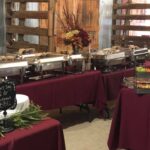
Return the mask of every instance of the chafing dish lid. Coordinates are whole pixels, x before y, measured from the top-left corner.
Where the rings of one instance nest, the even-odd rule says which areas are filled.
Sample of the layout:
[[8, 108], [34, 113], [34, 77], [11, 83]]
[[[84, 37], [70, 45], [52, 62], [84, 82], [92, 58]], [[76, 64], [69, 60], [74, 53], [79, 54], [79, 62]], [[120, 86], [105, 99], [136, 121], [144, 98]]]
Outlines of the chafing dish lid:
[[8, 68], [12, 68], [23, 67], [27, 67], [28, 66], [28, 62], [26, 61], [17, 61], [19, 62], [14, 62], [4, 63], [0, 63], [0, 69]]

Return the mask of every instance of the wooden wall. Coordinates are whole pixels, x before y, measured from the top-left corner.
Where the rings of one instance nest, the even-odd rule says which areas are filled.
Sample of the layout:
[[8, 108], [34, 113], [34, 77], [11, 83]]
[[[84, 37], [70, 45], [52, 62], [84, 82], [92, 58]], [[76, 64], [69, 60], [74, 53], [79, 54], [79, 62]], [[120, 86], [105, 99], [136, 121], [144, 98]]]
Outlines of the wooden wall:
[[[80, 10], [80, 19], [81, 27], [82, 27], [88, 31], [92, 39], [91, 47], [94, 48], [98, 48], [98, 41], [99, 23], [99, 0], [66, 0], [70, 10], [71, 11], [74, 13], [76, 13], [76, 11], [79, 4]], [[63, 8], [65, 5], [65, 0], [57, 0], [56, 6], [55, 21], [55, 26], [54, 30], [55, 40], [56, 49], [64, 49], [65, 47], [65, 46], [62, 40], [62, 36], [63, 32], [60, 25], [59, 21], [57, 19], [57, 14], [58, 14], [62, 17], [63, 17], [62, 14]], [[47, 28], [48, 24], [49, 23], [45, 20], [40, 20], [40, 27], [45, 28]], [[41, 35], [40, 42], [40, 43], [46, 45], [47, 43], [47, 38], [42, 36]], [[40, 6], [40, 10], [47, 10], [48, 7], [46, 3], [42, 3]]]
[[[34, 48], [38, 51], [54, 51], [54, 24], [55, 4], [55, 0], [9, 0], [5, 0], [6, 4], [6, 29], [7, 37], [6, 35], [7, 42], [7, 46], [8, 52], [12, 53], [16, 51], [20, 48]], [[43, 43], [34, 44], [30, 42], [26, 42], [24, 39], [25, 35], [35, 35], [40, 37], [43, 36], [47, 37], [47, 44], [45, 45], [41, 44]], [[28, 26], [25, 24], [25, 20], [27, 19], [39, 19], [37, 20], [43, 19], [47, 21], [48, 22], [47, 27], [48, 28], [39, 27], [41, 26], [35, 27]], [[28, 11], [27, 9], [27, 5], [29, 2], [32, 3], [37, 2], [38, 4], [42, 4], [40, 3], [45, 2], [48, 7], [48, 9], [44, 11]], [[14, 9], [13, 8], [16, 2], [19, 3], [19, 7], [18, 10]], [[18, 24], [14, 21], [17, 17], [18, 21]]]
[[[9, 52], [13, 52], [19, 49], [20, 48], [26, 48], [30, 47], [34, 48], [38, 51], [54, 51], [58, 49], [64, 49], [64, 44], [62, 40], [62, 36], [63, 32], [60, 25], [58, 20], [57, 19], [57, 14], [63, 15], [62, 14], [63, 8], [65, 4], [65, 0], [10, 0], [6, 0], [6, 20], [7, 28], [6, 26], [7, 38], [7, 47], [9, 50]], [[88, 31], [90, 35], [92, 40], [91, 47], [94, 48], [98, 48], [98, 43], [99, 21], [99, 0], [66, 0], [69, 7], [70, 11], [76, 12], [78, 5], [80, 6], [80, 19], [81, 27]], [[40, 39], [39, 44], [33, 44], [29, 42], [24, 41], [25, 34], [26, 35], [34, 35], [39, 36]], [[28, 11], [26, 7], [28, 2], [38, 2], [39, 4], [39, 11]], [[25, 24], [25, 20], [28, 19], [39, 19], [39, 27], [34, 27], [26, 26]], [[13, 10], [12, 7], [16, 2], [19, 3], [19, 9], [17, 10]], [[18, 18], [19, 22], [18, 24], [15, 24], [14, 21], [15, 18]], [[16, 38], [16, 34], [17, 36], [19, 38]]]
[[[148, 47], [150, 47], [150, 36], [148, 35], [145, 36], [144, 34], [140, 36], [129, 34], [133, 31], [139, 31], [145, 33], [142, 31], [149, 32], [150, 32], [150, 26], [149, 24], [143, 25], [140, 22], [148, 20], [150, 20], [150, 15], [142, 14], [148, 9], [150, 9], [150, 4], [144, 3], [139, 2], [141, 3], [134, 2], [131, 0], [122, 0], [122, 3], [119, 2], [119, 0], [115, 0], [114, 2], [113, 9], [113, 15], [112, 34], [112, 45], [121, 45], [126, 46], [130, 44], [137, 45], [141, 47], [144, 47], [145, 45]], [[134, 11], [135, 12], [139, 12], [141, 13], [133, 13], [133, 9]], [[136, 22], [133, 24], [130, 23], [134, 21]]]

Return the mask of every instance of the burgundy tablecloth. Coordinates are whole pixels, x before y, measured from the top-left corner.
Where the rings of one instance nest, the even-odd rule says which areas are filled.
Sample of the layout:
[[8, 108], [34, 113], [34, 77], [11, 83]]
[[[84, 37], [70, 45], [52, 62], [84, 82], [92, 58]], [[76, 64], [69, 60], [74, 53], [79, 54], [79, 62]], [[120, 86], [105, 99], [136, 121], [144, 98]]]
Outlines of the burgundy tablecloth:
[[106, 94], [107, 100], [112, 100], [116, 99], [120, 90], [122, 86], [122, 82], [124, 77], [127, 77], [134, 76], [134, 69], [126, 69], [128, 70], [123, 70], [110, 73], [104, 74], [103, 73], [104, 86]]
[[65, 150], [65, 146], [63, 133], [62, 128], [59, 122], [53, 119], [47, 119], [35, 125], [33, 125], [29, 128], [24, 129], [20, 129], [14, 130], [14, 131], [7, 134], [6, 134], [4, 138], [0, 138], [0, 150]]
[[96, 106], [95, 107], [101, 110], [105, 107], [106, 97], [105, 98], [103, 83], [102, 78], [102, 74], [98, 71], [93, 71], [89, 72], [86, 72], [81, 74], [71, 75], [53, 79], [49, 79], [26, 84], [20, 85], [16, 87], [17, 93], [25, 94], [29, 96], [30, 99], [41, 106], [42, 106], [42, 109], [47, 109], [58, 108], [66, 106], [79, 104], [84, 103], [92, 103]]
[[118, 100], [116, 102], [116, 106], [113, 118], [109, 137], [108, 144], [110, 150], [116, 150], [116, 148], [123, 148], [131, 150], [150, 150], [150, 94], [144, 95], [137, 95], [133, 89], [123, 88], [120, 93]]

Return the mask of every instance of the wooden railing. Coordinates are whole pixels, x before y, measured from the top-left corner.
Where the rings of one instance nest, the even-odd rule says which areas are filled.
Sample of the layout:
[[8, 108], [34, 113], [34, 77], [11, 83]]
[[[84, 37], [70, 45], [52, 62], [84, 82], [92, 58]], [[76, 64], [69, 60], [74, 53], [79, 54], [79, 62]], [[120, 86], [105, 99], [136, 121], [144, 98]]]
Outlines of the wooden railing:
[[130, 35], [130, 31], [150, 31], [150, 25], [141, 25], [137, 23], [138, 24], [130, 24], [131, 21], [139, 20], [143, 21], [150, 20], [150, 15], [140, 14], [134, 14], [130, 13], [133, 9], [135, 10], [139, 9], [145, 11], [146, 9], [150, 9], [150, 4], [140, 3], [132, 3], [131, 0], [124, 4], [118, 2], [118, 0], [115, 0], [113, 6], [112, 25], [112, 45], [121, 45], [125, 46], [130, 44], [134, 44], [142, 47], [145, 45], [148, 47], [150, 47], [150, 42], [149, 44], [150, 37], [148, 36], [144, 36]]
[[[20, 48], [28, 48], [26, 47], [34, 48], [38, 51], [53, 51], [55, 50], [54, 33], [54, 24], [55, 4], [55, 0], [10, 0], [6, 0], [6, 30], [7, 36], [6, 36], [8, 52], [14, 52], [18, 50]], [[48, 20], [48, 28], [44, 29], [39, 26], [40, 27], [29, 27], [25, 25], [25, 20], [27, 19], [44, 19]], [[46, 36], [48, 39], [47, 45], [35, 44], [28, 42], [24, 41], [24, 36], [27, 35], [35, 35], [40, 37], [41, 36]], [[27, 2], [39, 2], [37, 3], [46, 2], [48, 5], [48, 11], [28, 11], [26, 7], [27, 6]], [[18, 11], [14, 10], [12, 10], [12, 6], [16, 3], [14, 2], [18, 2], [19, 4], [19, 9]], [[18, 24], [14, 23], [16, 18], [18, 18]], [[18, 35], [18, 38], [14, 40], [14, 36]]]

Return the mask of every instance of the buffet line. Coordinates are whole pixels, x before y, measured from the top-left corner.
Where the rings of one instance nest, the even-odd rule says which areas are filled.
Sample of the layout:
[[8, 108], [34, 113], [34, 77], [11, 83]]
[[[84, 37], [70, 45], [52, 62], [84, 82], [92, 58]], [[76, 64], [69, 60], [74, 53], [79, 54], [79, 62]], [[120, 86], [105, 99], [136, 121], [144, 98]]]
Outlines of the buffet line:
[[22, 83], [26, 81], [33, 80], [37, 80], [55, 76], [62, 75], [70, 73], [81, 73], [87, 70], [100, 70], [104, 73], [111, 72], [121, 69], [134, 67], [138, 65], [139, 65], [145, 61], [145, 58], [149, 58], [149, 52], [148, 48], [140, 48], [136, 46], [132, 45], [130, 45], [130, 46], [126, 48], [118, 46], [115, 46], [111, 48], [107, 48], [102, 50], [91, 50], [85, 53], [81, 52], [80, 54], [71, 55], [54, 53], [50, 52], [36, 53], [34, 49], [30, 48], [26, 49], [20, 49], [18, 53], [14, 55], [10, 55], [0, 56], [0, 76], [1, 78], [12, 77], [17, 77], [18, 83]]
[[141, 48], [137, 46], [133, 45], [129, 45], [128, 47], [114, 46], [112, 48], [108, 48], [101, 50], [99, 50], [93, 53], [93, 57], [92, 61], [93, 67], [95, 67], [105, 73], [110, 72], [111, 72], [122, 69], [131, 68], [135, 67], [136, 66], [140, 65], [144, 63], [145, 59], [149, 59], [150, 55], [148, 48]]
[[[43, 53], [34, 53], [20, 54], [12, 55], [0, 56], [0, 77], [3, 78], [16, 76], [18, 80], [18, 76], [19, 78], [19, 83], [23, 83], [25, 79], [26, 80], [32, 79], [36, 80], [48, 77], [57, 73], [63, 74], [65, 73], [65, 69], [67, 65], [72, 65], [76, 60], [76, 62], [80, 62], [81, 65], [84, 66], [85, 61], [84, 57], [80, 54], [76, 55], [69, 55], [57, 54], [49, 52], [45, 52]], [[84, 70], [83, 69], [82, 67], [80, 71]]]

